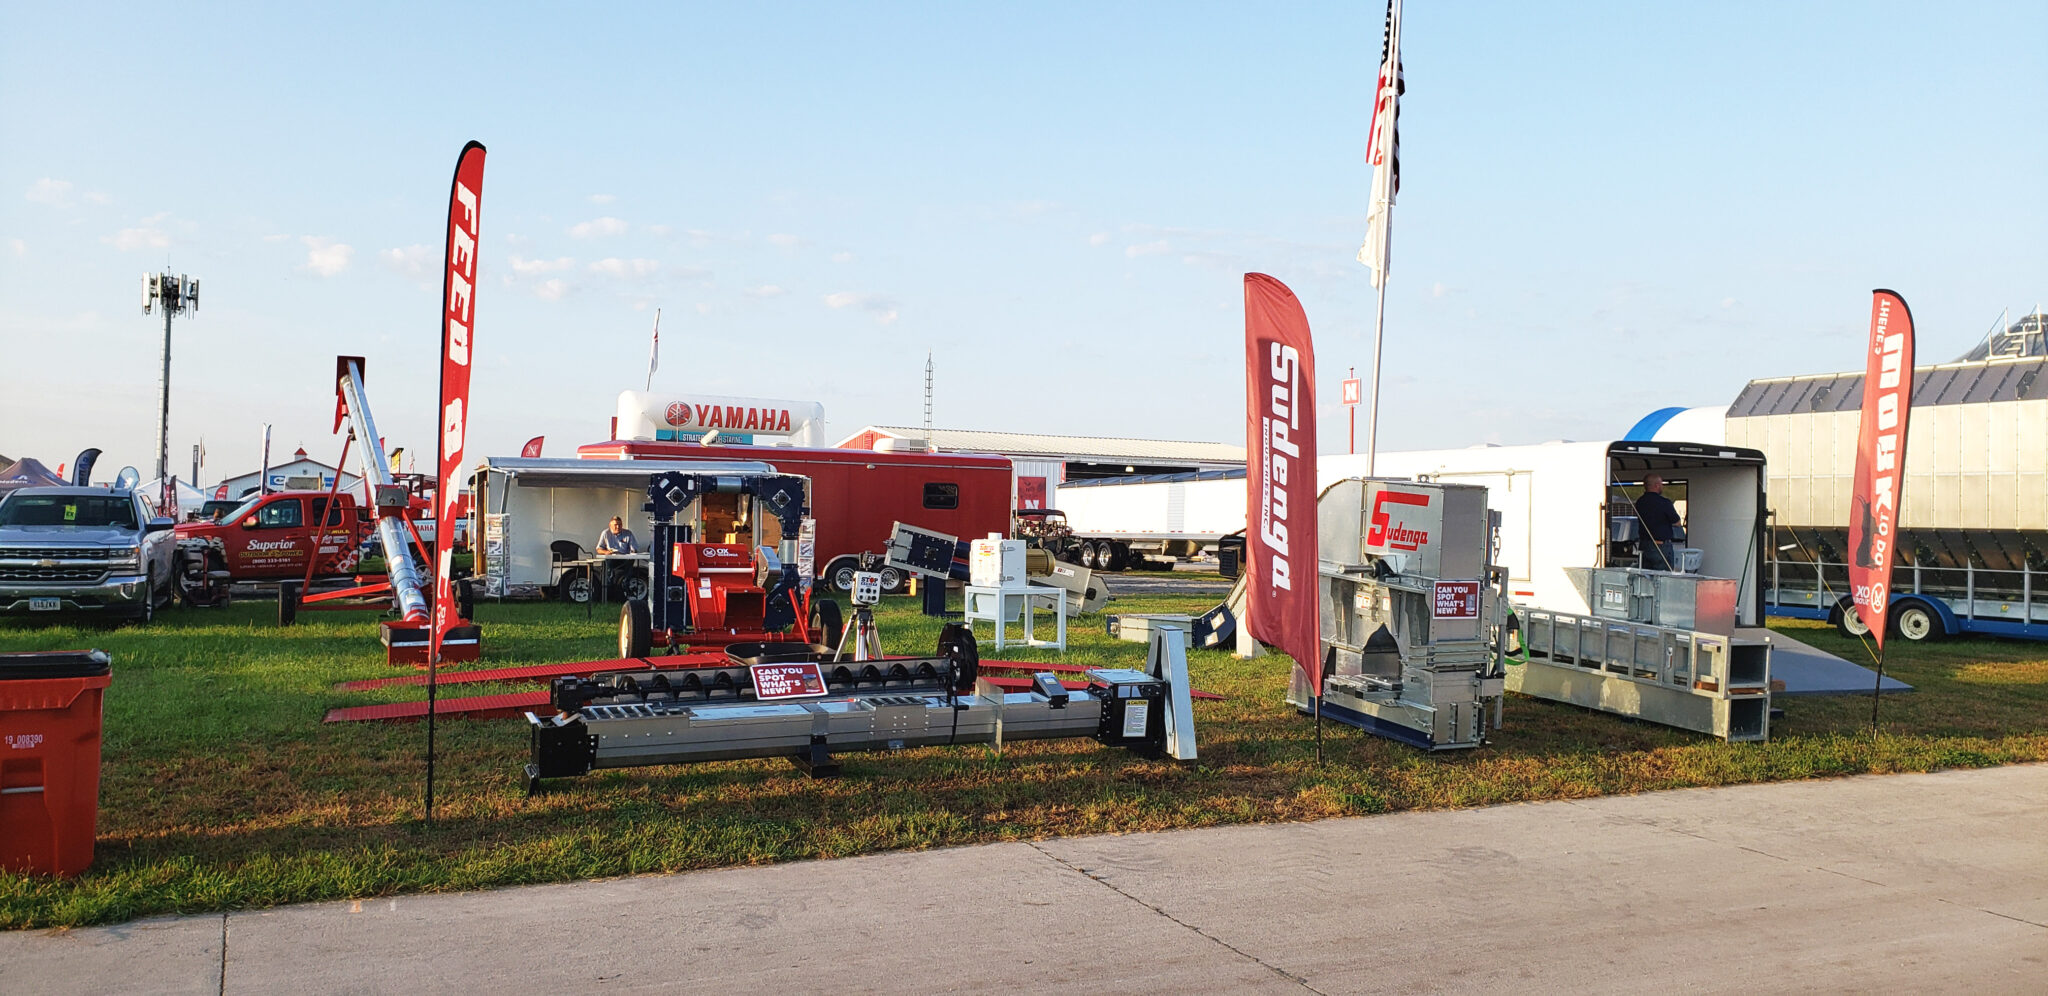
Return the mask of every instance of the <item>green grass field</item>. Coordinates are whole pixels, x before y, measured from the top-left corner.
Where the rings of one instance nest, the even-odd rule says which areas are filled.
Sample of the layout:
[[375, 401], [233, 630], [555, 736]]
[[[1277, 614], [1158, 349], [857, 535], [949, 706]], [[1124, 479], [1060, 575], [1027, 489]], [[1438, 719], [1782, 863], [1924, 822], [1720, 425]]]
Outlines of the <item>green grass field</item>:
[[[998, 755], [984, 746], [846, 755], [841, 779], [810, 781], [784, 761], [748, 761], [599, 773], [529, 800], [520, 777], [528, 741], [523, 720], [443, 722], [437, 821], [420, 824], [425, 725], [323, 725], [330, 707], [421, 697], [421, 689], [339, 694], [335, 682], [388, 675], [370, 615], [306, 613], [296, 628], [276, 629], [272, 604], [254, 601], [219, 610], [171, 610], [149, 629], [36, 628], [0, 622], [0, 651], [97, 647], [113, 654], [95, 865], [68, 883], [0, 873], [0, 928], [106, 923], [147, 915], [783, 861], [1001, 840], [1327, 817], [1869, 772], [1917, 771], [2048, 759], [2048, 647], [1986, 640], [1892, 646], [1888, 670], [1920, 690], [1886, 698], [1882, 734], [1870, 734], [1868, 697], [1785, 698], [1769, 744], [1737, 744], [1532, 699], [1511, 697], [1497, 740], [1482, 749], [1432, 756], [1334, 724], [1326, 728], [1326, 764], [1313, 764], [1310, 723], [1284, 706], [1285, 657], [1248, 662], [1205, 651], [1191, 658], [1196, 685], [1229, 697], [1196, 705], [1202, 761], [1189, 766], [1148, 761], [1086, 741], [1026, 742]], [[487, 667], [612, 657], [614, 619], [565, 605], [479, 605]], [[905, 598], [880, 613], [885, 646], [892, 652], [925, 652], [938, 632]], [[1072, 626], [1067, 662], [1133, 663], [1143, 648], [1109, 640], [1093, 616]], [[1120, 598], [1114, 611], [1200, 611], [1204, 598]], [[1808, 624], [1795, 635], [1819, 647], [1860, 660], [1857, 644]], [[1035, 652], [1005, 651], [1006, 659], [1055, 659]], [[512, 689], [470, 685], [455, 695]]]

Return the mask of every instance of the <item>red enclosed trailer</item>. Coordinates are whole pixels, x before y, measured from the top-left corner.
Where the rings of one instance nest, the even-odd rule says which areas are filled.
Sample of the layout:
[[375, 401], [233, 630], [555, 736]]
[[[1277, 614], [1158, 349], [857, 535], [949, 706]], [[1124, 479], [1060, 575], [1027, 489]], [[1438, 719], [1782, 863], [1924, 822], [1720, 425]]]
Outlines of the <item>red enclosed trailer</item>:
[[[778, 472], [805, 476], [811, 480], [813, 513], [817, 523], [817, 561], [822, 579], [847, 591], [860, 552], [880, 553], [890, 537], [893, 523], [900, 521], [970, 540], [994, 533], [1009, 535], [1012, 467], [1009, 457], [986, 454], [900, 452], [745, 445], [702, 445], [686, 442], [614, 440], [579, 446], [578, 457], [593, 459], [645, 459], [667, 461], [761, 462], [771, 464]], [[885, 589], [900, 590], [905, 580], [891, 568], [883, 570]]]

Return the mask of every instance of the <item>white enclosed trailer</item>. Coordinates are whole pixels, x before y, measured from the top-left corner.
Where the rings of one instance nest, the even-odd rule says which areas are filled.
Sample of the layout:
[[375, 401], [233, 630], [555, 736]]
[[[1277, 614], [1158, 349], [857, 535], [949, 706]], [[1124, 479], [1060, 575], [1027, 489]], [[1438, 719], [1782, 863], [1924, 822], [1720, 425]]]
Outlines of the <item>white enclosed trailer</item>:
[[597, 537], [614, 515], [622, 518], [644, 547], [650, 541], [649, 516], [644, 510], [650, 477], [668, 470], [699, 474], [774, 474], [774, 466], [763, 462], [733, 462], [486, 457], [474, 471], [471, 535], [477, 538], [475, 572], [484, 595], [502, 598], [538, 598], [558, 581], [559, 544], [573, 544], [579, 554], [590, 554]]
[[[1521, 605], [1586, 615], [1594, 611], [1566, 569], [1635, 566], [1634, 545], [1614, 540], [1612, 520], [1634, 518], [1630, 501], [1647, 473], [1659, 473], [1666, 482], [1665, 494], [1681, 507], [1687, 532], [1683, 546], [1700, 550], [1699, 574], [1738, 580], [1737, 626], [1762, 627], [1764, 616], [1762, 597], [1766, 519], [1764, 455], [1754, 449], [1689, 443], [1620, 441], [1616, 442], [1559, 442], [1521, 446], [1483, 446], [1452, 450], [1380, 452], [1375, 474], [1487, 486], [1489, 508], [1502, 514], [1495, 562], [1509, 571], [1511, 596]], [[1363, 456], [1325, 454], [1319, 458], [1319, 487], [1364, 474]]]

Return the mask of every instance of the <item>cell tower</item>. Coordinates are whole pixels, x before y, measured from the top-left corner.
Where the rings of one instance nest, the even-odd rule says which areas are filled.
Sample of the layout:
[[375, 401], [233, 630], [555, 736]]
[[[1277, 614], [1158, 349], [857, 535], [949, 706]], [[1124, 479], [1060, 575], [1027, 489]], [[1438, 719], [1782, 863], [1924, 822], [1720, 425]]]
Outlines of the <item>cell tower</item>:
[[928, 350], [924, 384], [924, 420], [923, 424], [925, 449], [928, 452], [932, 451], [933, 425], [933, 399], [934, 371], [932, 353]]
[[172, 322], [175, 317], [197, 309], [199, 296], [199, 281], [184, 274], [174, 275], [167, 272], [160, 274], [152, 273], [144, 275], [142, 309], [146, 316], [156, 308], [162, 309], [164, 323], [159, 438], [159, 450], [156, 473], [165, 488], [169, 489], [168, 436], [168, 421]]

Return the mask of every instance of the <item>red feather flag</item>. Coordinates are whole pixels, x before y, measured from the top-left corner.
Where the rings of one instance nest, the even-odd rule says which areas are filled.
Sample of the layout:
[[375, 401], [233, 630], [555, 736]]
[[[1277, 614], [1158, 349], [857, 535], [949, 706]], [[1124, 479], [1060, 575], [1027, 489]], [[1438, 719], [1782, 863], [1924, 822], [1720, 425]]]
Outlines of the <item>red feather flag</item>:
[[461, 151], [452, 184], [447, 230], [442, 321], [443, 341], [437, 471], [437, 508], [435, 592], [429, 661], [438, 663], [447, 632], [460, 624], [451, 574], [456, 515], [462, 483], [459, 476], [464, 460], [470, 389], [481, 190], [486, 153], [484, 145], [471, 141]]
[[520, 454], [524, 458], [537, 458], [541, 456], [545, 436], [536, 436], [525, 443]]
[[1858, 447], [1847, 538], [1851, 553], [1848, 569], [1854, 610], [1871, 631], [1880, 652], [1884, 641], [1889, 605], [1889, 581], [1894, 560], [1914, 374], [1914, 332], [1909, 307], [1895, 291], [1875, 289], [1867, 350]]
[[1282, 282], [1261, 273], [1245, 275], [1248, 523], [1246, 532], [1248, 633], [1292, 657], [1307, 677], [1312, 694], [1320, 698], [1322, 670], [1317, 594], [1317, 444], [1313, 345], [1307, 319], [1295, 295]]

